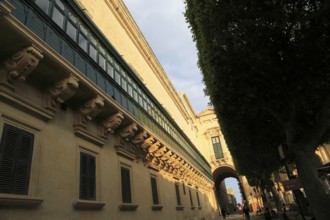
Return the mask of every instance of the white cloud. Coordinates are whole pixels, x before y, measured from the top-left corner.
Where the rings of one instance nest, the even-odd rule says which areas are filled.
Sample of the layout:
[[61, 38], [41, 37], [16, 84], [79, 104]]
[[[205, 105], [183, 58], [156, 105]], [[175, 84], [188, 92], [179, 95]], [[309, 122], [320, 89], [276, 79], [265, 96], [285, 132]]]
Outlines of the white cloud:
[[182, 91], [187, 95], [196, 113], [200, 112], [206, 108], [209, 101], [208, 97], [204, 97], [202, 78], [200, 71], [197, 66], [197, 51], [195, 47], [195, 43], [192, 40], [191, 34], [183, 14], [185, 8], [183, 1], [173, 0], [160, 1], [150, 0], [124, 0], [125, 3], [132, 16], [165, 70], [169, 78], [177, 91]]

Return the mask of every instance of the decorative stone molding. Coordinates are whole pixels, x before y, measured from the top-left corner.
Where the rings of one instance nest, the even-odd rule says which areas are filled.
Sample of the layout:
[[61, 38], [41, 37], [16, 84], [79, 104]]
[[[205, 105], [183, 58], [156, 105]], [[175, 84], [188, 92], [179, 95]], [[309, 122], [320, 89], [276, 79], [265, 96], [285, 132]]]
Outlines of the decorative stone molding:
[[131, 141], [134, 145], [139, 146], [144, 143], [145, 143], [145, 141], [148, 137], [149, 136], [147, 132], [148, 131], [143, 130], [143, 131], [134, 136], [131, 140]]
[[34, 103], [29, 99], [27, 99], [9, 89], [6, 85], [0, 83], [0, 100], [1, 102], [5, 102], [16, 106], [26, 113], [34, 116], [42, 120], [46, 121], [51, 120], [54, 116], [54, 112], [44, 108]]
[[102, 121], [102, 125], [106, 133], [111, 133], [113, 134], [118, 127], [119, 127], [121, 123], [124, 118], [124, 114], [122, 112], [118, 112], [108, 117], [104, 120]]
[[159, 141], [156, 142], [150, 145], [149, 149], [148, 147], [148, 152], [150, 153], [154, 153], [155, 152], [160, 148], [161, 144]]
[[124, 140], [120, 139], [120, 143], [116, 145], [115, 146], [116, 151], [117, 155], [124, 157], [132, 161], [136, 159], [137, 158], [137, 154], [131, 143], [123, 141]]
[[48, 89], [48, 94], [50, 94], [46, 96], [44, 100], [44, 104], [46, 108], [55, 108], [73, 96], [76, 92], [79, 86], [79, 80], [71, 74], [70, 76], [56, 83], [52, 87]]
[[167, 161], [168, 164], [171, 164], [179, 157], [175, 154], [173, 154]]
[[167, 161], [171, 156], [172, 155], [172, 151], [170, 150], [169, 150], [164, 154], [163, 155], [161, 158], [163, 161]]
[[7, 1], [1, 1], [0, 4], [0, 14], [2, 14], [6, 15], [11, 13], [11, 11], [15, 8]]
[[78, 113], [76, 115], [75, 121], [75, 125], [79, 125], [84, 126], [86, 122], [91, 120], [100, 113], [101, 110], [104, 105], [104, 99], [98, 95], [96, 97], [88, 101], [78, 109]]
[[9, 196], [0, 196], [0, 205], [3, 207], [13, 208], [15, 207], [34, 208], [40, 205], [43, 201], [43, 199], [37, 198], [23, 197], [21, 196], [11, 195]]
[[40, 50], [38, 49], [33, 45], [19, 51], [11, 56], [11, 58], [7, 59], [4, 63], [3, 65], [5, 69], [7, 82], [11, 83], [15, 80], [18, 80], [25, 81], [28, 76], [37, 66], [39, 62], [43, 57], [43, 56]]
[[164, 146], [160, 148], [155, 152], [154, 151], [154, 156], [159, 157], [160, 157], [165, 154], [165, 153], [167, 150], [168, 149]]
[[128, 141], [135, 135], [138, 130], [137, 124], [134, 122], [130, 124], [121, 130], [119, 131], [119, 135], [124, 139], [122, 140]]
[[149, 147], [157, 141], [154, 139], [155, 138], [151, 136], [145, 140], [143, 144], [140, 145], [141, 149], [145, 151], [148, 150]]
[[157, 158], [150, 154], [147, 154], [143, 161], [144, 161], [144, 165], [148, 167], [157, 171], [161, 170], [160, 169], [160, 167], [158, 167], [159, 163], [160, 163], [158, 158]]

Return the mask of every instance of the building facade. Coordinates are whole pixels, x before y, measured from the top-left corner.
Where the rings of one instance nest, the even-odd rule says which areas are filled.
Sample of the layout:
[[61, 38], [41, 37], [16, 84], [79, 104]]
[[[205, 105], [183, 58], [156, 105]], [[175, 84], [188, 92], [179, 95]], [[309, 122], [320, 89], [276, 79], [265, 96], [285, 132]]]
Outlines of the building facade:
[[0, 2], [0, 133], [1, 137], [0, 154], [0, 219], [142, 219], [214, 219], [219, 213], [215, 194], [211, 167], [200, 151], [198, 130], [191, 119], [190, 110], [186, 108], [180, 95], [176, 92], [158, 61], [121, 0], [90, 1], [86, 0], [67, 1], [57, 0], [5, 0]]

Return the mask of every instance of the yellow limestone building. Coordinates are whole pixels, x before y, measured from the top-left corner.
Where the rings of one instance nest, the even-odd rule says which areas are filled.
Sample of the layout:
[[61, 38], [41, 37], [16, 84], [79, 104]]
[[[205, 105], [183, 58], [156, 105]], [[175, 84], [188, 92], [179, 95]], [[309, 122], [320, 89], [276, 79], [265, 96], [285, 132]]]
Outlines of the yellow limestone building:
[[1, 0], [0, 5], [0, 193], [0, 220], [33, 219], [87, 219], [142, 219], [213, 219], [219, 214], [211, 167], [206, 158], [199, 151], [208, 140], [201, 141], [202, 136], [183, 98], [174, 89], [161, 66], [121, 0], [101, 0], [97, 1], [83, 0]]

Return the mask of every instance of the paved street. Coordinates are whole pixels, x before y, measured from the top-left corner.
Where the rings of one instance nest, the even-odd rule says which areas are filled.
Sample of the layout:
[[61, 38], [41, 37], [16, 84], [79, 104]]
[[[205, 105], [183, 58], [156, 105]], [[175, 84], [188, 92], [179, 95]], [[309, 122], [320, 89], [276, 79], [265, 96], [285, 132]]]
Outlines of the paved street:
[[[302, 220], [302, 217], [296, 212], [290, 211], [292, 212], [287, 212], [288, 219], [291, 220]], [[245, 217], [242, 216], [238, 214], [232, 214], [228, 216], [227, 215], [226, 220], [245, 220]], [[262, 215], [255, 215], [255, 213], [251, 213], [250, 215], [250, 219], [253, 220], [265, 220], [264, 216]], [[272, 217], [272, 220], [280, 220], [284, 219], [280, 216], [278, 217]], [[219, 217], [214, 220], [221, 220], [225, 219], [221, 216], [219, 216]], [[305, 217], [305, 220], [309, 220], [312, 218], [308, 217]]]

